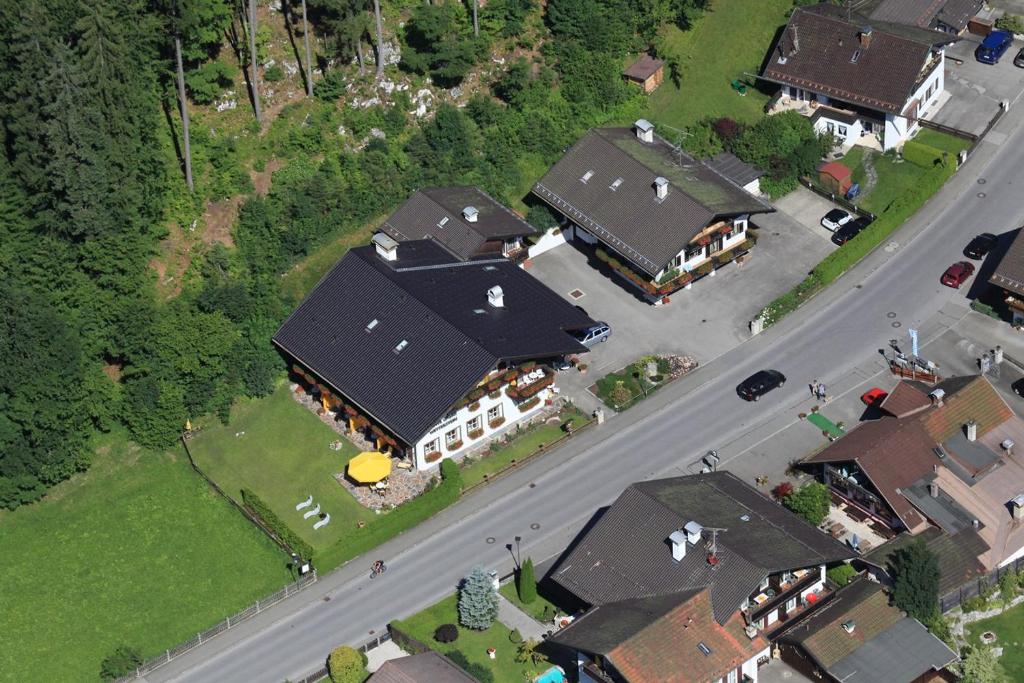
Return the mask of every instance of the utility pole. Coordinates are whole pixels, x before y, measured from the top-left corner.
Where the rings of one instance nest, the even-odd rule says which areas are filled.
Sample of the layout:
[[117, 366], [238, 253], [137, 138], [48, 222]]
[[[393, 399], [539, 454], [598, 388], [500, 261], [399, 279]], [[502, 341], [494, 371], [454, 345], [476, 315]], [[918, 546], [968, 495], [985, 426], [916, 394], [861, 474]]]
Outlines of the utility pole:
[[249, 0], [249, 49], [250, 75], [253, 99], [254, 111], [257, 122], [262, 123], [262, 118], [256, 61], [257, 61], [256, 50], [256, 31], [257, 27], [256, 4], [256, 0]]
[[306, 0], [302, 0], [304, 40], [306, 59], [306, 75], [307, 97], [313, 97], [313, 85], [312, 70], [311, 53], [309, 37], [309, 26], [307, 16], [307, 5]]
[[185, 172], [187, 185], [190, 192], [194, 192], [190, 146], [189, 117], [183, 71], [183, 65], [180, 33], [176, 27], [174, 39], [177, 75], [177, 81], [180, 111], [183, 127], [183, 141]]

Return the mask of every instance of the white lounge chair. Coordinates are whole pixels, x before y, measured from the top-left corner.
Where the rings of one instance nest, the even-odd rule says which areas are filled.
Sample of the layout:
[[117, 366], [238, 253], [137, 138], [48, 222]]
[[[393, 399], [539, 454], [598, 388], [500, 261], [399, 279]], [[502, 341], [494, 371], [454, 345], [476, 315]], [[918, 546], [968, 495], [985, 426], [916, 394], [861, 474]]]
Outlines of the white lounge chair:
[[313, 516], [319, 515], [320, 511], [320, 506], [318, 503], [315, 508], [308, 511], [304, 514], [302, 518], [307, 519]]
[[298, 503], [295, 507], [296, 511], [303, 509], [310, 506], [313, 501], [313, 497], [314, 496], [310, 495], [305, 501]]
[[327, 525], [330, 521], [330, 514], [325, 514], [324, 518], [320, 520], [313, 525], [314, 531], [322, 527]]

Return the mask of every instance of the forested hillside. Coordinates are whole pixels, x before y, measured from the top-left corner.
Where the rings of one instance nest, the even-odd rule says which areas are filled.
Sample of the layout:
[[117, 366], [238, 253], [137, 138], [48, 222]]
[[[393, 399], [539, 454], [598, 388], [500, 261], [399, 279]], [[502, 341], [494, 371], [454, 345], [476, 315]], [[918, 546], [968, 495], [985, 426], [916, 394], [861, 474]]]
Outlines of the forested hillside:
[[11, 508], [37, 500], [54, 484], [89, 466], [92, 434], [123, 423], [137, 442], [151, 448], [170, 445], [187, 421], [212, 412], [225, 418], [235, 397], [266, 395], [285, 368], [268, 337], [295, 304], [296, 293], [282, 288], [282, 277], [302, 258], [338, 236], [360, 234], [420, 186], [455, 183], [479, 185], [545, 229], [553, 220], [544, 208], [523, 204], [531, 184], [585, 128], [611, 120], [628, 121], [639, 113], [643, 100], [619, 78], [626, 55], [653, 48], [663, 25], [687, 26], [706, 0], [547, 0], [318, 0], [149, 0], [44, 0], [0, 2], [0, 124], [5, 148], [0, 156], [0, 505]]

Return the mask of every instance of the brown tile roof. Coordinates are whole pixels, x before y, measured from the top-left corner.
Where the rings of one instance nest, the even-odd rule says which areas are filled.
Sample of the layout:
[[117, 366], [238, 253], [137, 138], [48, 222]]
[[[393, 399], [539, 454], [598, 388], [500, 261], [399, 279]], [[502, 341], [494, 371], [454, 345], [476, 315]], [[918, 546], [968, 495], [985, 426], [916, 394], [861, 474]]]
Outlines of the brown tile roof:
[[648, 54], [644, 54], [624, 71], [623, 75], [630, 78], [643, 81], [656, 73], [659, 69], [663, 68], [665, 62]]
[[991, 384], [983, 377], [977, 376], [953, 393], [947, 393], [942, 408], [929, 411], [921, 415], [920, 419], [925, 429], [935, 442], [942, 443], [961, 431], [969, 419], [978, 422], [978, 437], [982, 436], [996, 426], [1001, 424], [1015, 415]]
[[988, 552], [989, 547], [974, 529], [966, 529], [954, 535], [949, 534], [935, 526], [929, 526], [926, 530], [918, 534], [903, 533], [872, 550], [859, 559], [888, 573], [890, 560], [894, 554], [919, 538], [924, 540], [927, 546], [937, 558], [940, 572], [939, 587], [939, 594], [944, 595], [970, 580], [986, 573], [985, 567], [980, 558]]
[[428, 651], [423, 653], [387, 661], [368, 679], [366, 683], [476, 683], [476, 679], [466, 673], [444, 656], [434, 651]]
[[767, 79], [806, 88], [840, 100], [895, 114], [901, 113], [931, 54], [932, 44], [901, 36], [880, 27], [873, 27], [869, 48], [861, 48], [860, 33], [864, 24], [846, 20], [844, 9], [823, 3], [815, 6], [796, 9], [772, 51], [763, 74]]
[[931, 401], [926, 390], [920, 385], [914, 382], [906, 381], [900, 381], [878, 407], [883, 410], [898, 418], [906, 417], [925, 409], [931, 406]]
[[585, 652], [602, 655], [630, 683], [662, 682], [667, 683], [700, 683], [718, 680], [769, 646], [767, 640], [759, 633], [752, 639], [745, 634], [742, 616], [738, 611], [723, 625], [718, 624], [712, 612], [710, 590], [704, 589], [681, 596], [661, 596], [607, 604], [594, 608], [551, 638], [553, 642]]
[[1024, 297], [1024, 230], [1018, 230], [1017, 234], [1009, 248], [998, 264], [994, 272], [989, 279], [990, 283], [1020, 296]]

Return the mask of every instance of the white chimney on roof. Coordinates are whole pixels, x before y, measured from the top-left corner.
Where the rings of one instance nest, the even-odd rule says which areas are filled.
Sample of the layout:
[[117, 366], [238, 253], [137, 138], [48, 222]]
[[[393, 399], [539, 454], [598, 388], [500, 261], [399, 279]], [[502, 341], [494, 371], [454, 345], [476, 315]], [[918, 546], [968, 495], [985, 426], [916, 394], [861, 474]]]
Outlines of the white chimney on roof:
[[967, 421], [965, 425], [966, 437], [969, 442], [975, 442], [977, 439], [977, 430], [978, 426], [975, 420], [972, 419]]
[[945, 391], [940, 388], [935, 388], [929, 395], [929, 397], [932, 401], [934, 407], [941, 407], [943, 404], [943, 400], [945, 395]]
[[652, 123], [645, 119], [638, 119], [634, 125], [637, 138], [646, 143], [653, 143], [654, 127]]
[[703, 527], [695, 521], [689, 521], [684, 526], [684, 530], [686, 534], [688, 542], [692, 544], [696, 544], [700, 541], [703, 530]]
[[496, 285], [487, 290], [488, 301], [490, 305], [496, 308], [503, 308], [503, 291], [501, 286]]
[[670, 534], [669, 539], [672, 549], [673, 560], [677, 562], [681, 561], [686, 556], [686, 549], [687, 535], [681, 530], [676, 530]]
[[377, 254], [388, 261], [393, 261], [397, 260], [397, 254], [398, 242], [386, 234], [378, 232], [372, 237], [372, 241], [375, 247]]
[[1012, 515], [1014, 520], [1019, 520], [1024, 519], [1024, 493], [1016, 495], [1011, 501]]
[[472, 206], [468, 206], [463, 209], [463, 215], [466, 221], [472, 223], [477, 222], [478, 218], [478, 210]]
[[654, 184], [657, 200], [663, 200], [667, 196], [669, 187], [669, 181], [664, 177], [659, 176], [655, 179]]

